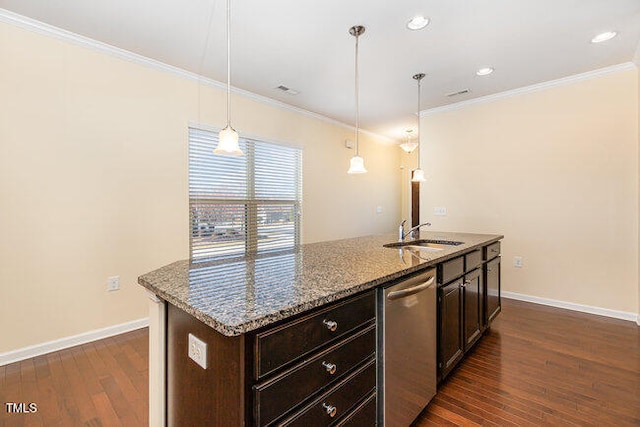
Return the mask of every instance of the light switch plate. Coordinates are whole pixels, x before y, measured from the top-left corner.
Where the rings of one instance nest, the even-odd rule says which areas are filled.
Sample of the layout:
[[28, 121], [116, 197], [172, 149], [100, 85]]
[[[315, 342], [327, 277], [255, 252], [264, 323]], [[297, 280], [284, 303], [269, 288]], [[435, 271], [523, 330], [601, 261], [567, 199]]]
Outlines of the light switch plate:
[[190, 333], [188, 336], [188, 353], [189, 357], [204, 369], [207, 369], [207, 344], [203, 341], [196, 337]]

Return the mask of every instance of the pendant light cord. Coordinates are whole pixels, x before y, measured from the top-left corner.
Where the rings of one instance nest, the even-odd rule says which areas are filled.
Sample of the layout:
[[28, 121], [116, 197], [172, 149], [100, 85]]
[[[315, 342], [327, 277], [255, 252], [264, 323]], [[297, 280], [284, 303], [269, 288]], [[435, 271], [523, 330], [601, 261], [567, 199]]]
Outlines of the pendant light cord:
[[418, 79], [418, 102], [417, 107], [418, 129], [418, 168], [419, 170], [421, 165], [420, 156], [420, 145], [421, 145], [420, 141], [421, 139], [420, 110], [421, 79]]
[[359, 35], [356, 35], [355, 56], [355, 89], [356, 109], [355, 107], [356, 113], [356, 119], [355, 123], [356, 127], [356, 156], [359, 156], [359, 135], [358, 137], [359, 131], [359, 84], [358, 61], [358, 53], [359, 39]]
[[230, 107], [231, 85], [231, 76], [230, 53], [231, 48], [230, 35], [230, 28], [231, 12], [230, 1], [232, 0], [227, 0], [226, 33], [227, 31], [227, 127], [230, 127]]

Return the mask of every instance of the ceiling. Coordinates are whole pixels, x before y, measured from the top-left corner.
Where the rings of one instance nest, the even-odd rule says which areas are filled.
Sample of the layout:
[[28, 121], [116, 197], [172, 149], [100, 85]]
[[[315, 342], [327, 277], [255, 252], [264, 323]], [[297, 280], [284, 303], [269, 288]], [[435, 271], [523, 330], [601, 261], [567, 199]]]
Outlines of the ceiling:
[[[353, 25], [364, 25], [367, 31], [360, 37], [360, 124], [362, 128], [395, 139], [400, 139], [405, 129], [416, 125], [417, 87], [411, 75], [424, 71], [421, 110], [428, 109], [631, 61], [640, 41], [640, 0], [449, 0], [233, 0], [232, 5], [232, 81], [234, 86], [350, 124], [355, 123], [354, 64], [355, 39], [347, 31]], [[0, 0], [0, 7], [37, 20], [222, 82], [226, 81], [225, 42], [225, 0]], [[416, 13], [431, 18], [431, 23], [422, 31], [409, 31], [406, 22]], [[608, 30], [618, 31], [618, 37], [600, 44], [590, 44], [591, 37]], [[475, 70], [487, 66], [495, 68], [495, 73], [482, 77], [476, 76]], [[279, 84], [300, 91], [296, 96], [276, 91]], [[470, 93], [453, 97], [445, 95], [467, 88]]]

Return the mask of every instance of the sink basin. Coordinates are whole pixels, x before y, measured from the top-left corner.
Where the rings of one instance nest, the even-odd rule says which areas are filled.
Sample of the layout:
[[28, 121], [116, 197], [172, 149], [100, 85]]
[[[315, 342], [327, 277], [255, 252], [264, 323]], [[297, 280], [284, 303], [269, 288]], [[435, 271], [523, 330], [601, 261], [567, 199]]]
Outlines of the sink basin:
[[444, 250], [442, 249], [444, 248], [439, 247], [420, 245], [403, 245], [405, 246], [400, 246], [400, 248], [407, 249], [411, 249], [429, 252], [436, 252]]
[[443, 250], [448, 246], [457, 246], [462, 244], [465, 242], [443, 240], [421, 239], [417, 240], [402, 242], [396, 242], [383, 245], [384, 247], [391, 248], [412, 248], [421, 250], [430, 251], [434, 252]]

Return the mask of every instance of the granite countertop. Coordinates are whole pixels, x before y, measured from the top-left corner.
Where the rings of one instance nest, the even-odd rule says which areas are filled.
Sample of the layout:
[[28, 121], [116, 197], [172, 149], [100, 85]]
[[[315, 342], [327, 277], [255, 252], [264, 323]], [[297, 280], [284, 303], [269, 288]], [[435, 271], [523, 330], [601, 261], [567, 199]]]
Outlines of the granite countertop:
[[497, 235], [439, 232], [421, 232], [420, 239], [463, 241], [462, 245], [445, 247], [442, 251], [432, 252], [382, 247], [397, 240], [397, 235], [393, 233], [302, 245], [294, 250], [198, 262], [178, 261], [139, 277], [137, 282], [160, 298], [185, 311], [225, 336], [237, 336], [297, 314], [379, 285], [454, 257], [460, 253], [500, 240], [503, 236]]

